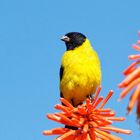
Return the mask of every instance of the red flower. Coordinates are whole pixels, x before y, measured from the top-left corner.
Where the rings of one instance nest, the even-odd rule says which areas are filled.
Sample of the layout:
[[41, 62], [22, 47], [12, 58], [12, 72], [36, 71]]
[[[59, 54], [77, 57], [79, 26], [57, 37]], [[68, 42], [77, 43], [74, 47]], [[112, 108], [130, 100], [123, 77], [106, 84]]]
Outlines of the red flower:
[[[137, 117], [140, 118], [140, 66], [137, 65], [140, 63], [140, 54], [135, 54], [137, 55], [130, 55], [127, 57], [131, 60], [135, 60], [136, 61], [132, 63], [127, 69], [123, 71], [123, 75], [127, 76], [126, 77], [118, 86], [120, 87], [118, 88], [123, 88], [125, 89], [121, 92], [119, 100], [120, 100], [126, 96], [129, 92], [129, 90], [130, 92], [133, 88], [134, 90], [131, 96], [130, 101], [127, 108], [129, 114], [133, 108], [136, 102], [137, 104]], [[140, 51], [140, 40], [138, 40], [137, 43], [132, 46], [135, 50]], [[139, 35], [140, 37], [140, 33], [139, 31]]]
[[117, 133], [130, 134], [131, 132], [130, 130], [126, 130], [117, 128], [110, 125], [115, 121], [123, 121], [126, 119], [123, 117], [115, 117], [115, 112], [108, 108], [103, 108], [106, 103], [110, 98], [112, 96], [113, 92], [112, 90], [110, 91], [105, 99], [101, 96], [102, 97], [98, 97], [99, 93], [100, 93], [101, 87], [99, 87], [95, 94], [94, 98], [92, 102], [88, 99], [86, 99], [86, 103], [82, 104], [77, 107], [73, 107], [68, 101], [63, 98], [60, 99], [61, 101], [64, 105], [58, 104], [54, 107], [57, 109], [63, 111], [58, 113], [52, 114], [48, 114], [47, 117], [52, 120], [68, 126], [74, 127], [77, 129], [63, 128], [55, 128], [51, 130], [47, 130], [42, 133], [45, 135], [53, 135], [55, 134], [60, 135], [54, 140], [121, 140], [120, 138], [116, 136], [111, 134], [110, 131], [116, 132]]

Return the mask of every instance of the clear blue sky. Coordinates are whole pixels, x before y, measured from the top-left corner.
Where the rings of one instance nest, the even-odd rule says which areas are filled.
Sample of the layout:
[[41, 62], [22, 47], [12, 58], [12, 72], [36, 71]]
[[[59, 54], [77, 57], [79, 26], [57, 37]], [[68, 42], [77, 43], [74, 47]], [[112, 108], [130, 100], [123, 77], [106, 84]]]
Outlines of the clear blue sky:
[[[0, 3], [0, 140], [51, 140], [55, 137], [50, 136], [46, 137], [40, 133], [44, 130], [59, 126], [59, 125], [45, 118], [46, 112], [53, 113], [56, 111], [52, 107], [59, 102], [59, 69], [62, 55], [65, 50], [65, 45], [60, 41], [60, 37], [67, 32], [76, 31], [84, 33], [91, 41], [94, 48], [98, 53], [101, 60], [103, 77], [102, 85], [103, 85], [102, 95], [105, 96], [109, 89], [113, 89], [115, 93], [107, 106], [117, 111], [117, 116], [125, 116], [127, 103], [129, 99], [129, 96], [120, 103], [116, 102], [120, 92], [116, 85], [123, 79], [121, 73], [124, 68], [130, 64], [127, 58], [128, 54], [138, 53], [131, 48], [131, 44], [135, 43], [138, 38], [137, 36], [137, 32], [140, 28], [140, 0], [135, 0], [131, 1], [125, 0], [107, 0], [103, 1], [95, 0], [88, 0], [84, 1], [80, 0], [68, 0], [70, 1], [62, 0], [26, 0], [22, 1], [16, 0], [1, 0]], [[132, 128], [133, 132], [132, 136], [122, 135], [118, 135], [126, 140], [136, 139], [140, 139], [140, 131], [136, 123], [135, 108], [131, 115], [127, 116], [127, 120], [125, 122], [116, 124], [117, 127], [125, 128], [129, 129]]]

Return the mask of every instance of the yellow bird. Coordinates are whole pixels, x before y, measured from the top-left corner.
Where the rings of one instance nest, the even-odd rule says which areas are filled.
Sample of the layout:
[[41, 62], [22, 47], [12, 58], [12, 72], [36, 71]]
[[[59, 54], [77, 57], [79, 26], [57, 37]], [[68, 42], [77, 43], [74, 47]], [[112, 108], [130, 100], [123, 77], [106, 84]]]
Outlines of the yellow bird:
[[82, 103], [87, 97], [91, 97], [91, 95], [95, 93], [96, 88], [101, 82], [101, 74], [100, 61], [97, 54], [93, 48], [92, 47], [89, 40], [86, 37], [86, 36], [81, 33], [75, 32], [70, 32], [65, 35], [60, 39], [65, 42], [66, 47], [66, 51], [63, 56], [62, 58], [62, 62], [60, 70], [60, 96], [64, 98], [70, 102], [73, 106], [77, 106], [77, 105]]

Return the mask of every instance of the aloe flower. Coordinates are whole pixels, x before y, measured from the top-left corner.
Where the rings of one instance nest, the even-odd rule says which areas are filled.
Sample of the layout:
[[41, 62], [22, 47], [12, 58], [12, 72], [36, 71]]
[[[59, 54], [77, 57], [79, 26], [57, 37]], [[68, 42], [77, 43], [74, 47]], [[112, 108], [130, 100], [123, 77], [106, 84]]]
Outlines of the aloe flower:
[[[97, 90], [93, 99], [93, 101], [91, 101], [87, 98], [85, 103], [76, 107], [73, 107], [68, 101], [63, 98], [59, 99], [63, 104], [64, 105], [58, 104], [54, 107], [58, 110], [62, 111], [57, 113], [51, 114], [47, 114], [47, 117], [52, 120], [67, 126], [69, 126], [72, 128], [61, 127], [52, 129], [53, 130], [46, 130], [42, 133], [45, 135], [60, 135], [54, 140], [120, 140], [122, 139], [110, 133], [113, 132], [127, 134], [131, 134], [131, 130], [126, 130], [114, 127], [112, 124], [114, 122], [124, 121], [126, 119], [123, 117], [115, 117], [115, 112], [109, 108], [104, 108], [105, 105], [113, 94], [113, 90], [110, 90], [106, 98], [105, 98], [101, 96], [99, 98], [99, 94], [101, 90], [101, 85]], [[72, 129], [73, 126], [74, 129]]]
[[[118, 85], [119, 88], [123, 88], [123, 90], [120, 95], [119, 100], [120, 100], [126, 96], [131, 90], [132, 92], [132, 93], [127, 109], [129, 114], [129, 112], [131, 112], [135, 104], [137, 104], [137, 117], [139, 120], [140, 116], [140, 65], [139, 67], [140, 61], [140, 54], [135, 54], [137, 55], [130, 55], [129, 54], [128, 59], [133, 60], [135, 61], [133, 62], [132, 63], [132, 64], [123, 71], [123, 75], [126, 76], [124, 80]], [[139, 41], [138, 39], [137, 44], [132, 45], [133, 49], [137, 50], [139, 53], [140, 49], [140, 39]], [[140, 33], [139, 31], [139, 35], [140, 37]]]

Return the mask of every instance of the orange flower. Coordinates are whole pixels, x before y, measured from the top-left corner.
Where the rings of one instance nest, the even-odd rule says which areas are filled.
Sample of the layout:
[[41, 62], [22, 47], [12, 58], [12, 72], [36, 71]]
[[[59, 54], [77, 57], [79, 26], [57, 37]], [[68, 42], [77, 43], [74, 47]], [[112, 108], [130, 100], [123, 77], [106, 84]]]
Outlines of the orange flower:
[[[110, 91], [105, 99], [101, 96], [102, 97], [98, 97], [101, 89], [101, 85], [97, 90], [94, 97], [92, 102], [91, 103], [90, 99], [86, 99], [86, 101], [84, 104], [80, 105], [77, 107], [73, 107], [68, 101], [63, 98], [60, 99], [61, 101], [64, 105], [57, 104], [55, 107], [56, 109], [61, 110], [61, 112], [53, 114], [48, 114], [47, 117], [52, 120], [71, 127], [65, 128], [60, 128], [62, 127], [51, 129], [53, 130], [47, 130], [42, 133], [45, 135], [53, 135], [55, 134], [60, 135], [55, 140], [104, 140], [121, 140], [120, 138], [116, 136], [111, 134], [110, 131], [118, 133], [129, 134], [131, 133], [131, 131], [118, 128], [111, 126], [111, 124], [115, 121], [123, 121], [126, 119], [123, 117], [115, 117], [115, 112], [113, 111], [109, 108], [103, 108], [106, 103], [110, 98], [112, 96], [113, 92], [112, 90]], [[73, 126], [76, 129], [72, 129]]]
[[[136, 102], [137, 104], [137, 117], [140, 118], [140, 66], [137, 65], [140, 63], [140, 54], [135, 54], [137, 55], [130, 55], [127, 57], [131, 60], [135, 60], [136, 61], [132, 63], [128, 68], [123, 71], [123, 75], [127, 76], [126, 77], [118, 86], [119, 88], [123, 88], [125, 89], [121, 92], [119, 100], [120, 100], [126, 96], [129, 92], [129, 90], [130, 92], [133, 88], [134, 90], [131, 96], [130, 101], [127, 108], [129, 114], [133, 108]], [[137, 43], [132, 46], [135, 50], [140, 51], [140, 40], [138, 40]], [[140, 37], [140, 33], [139, 31], [139, 35]]]

